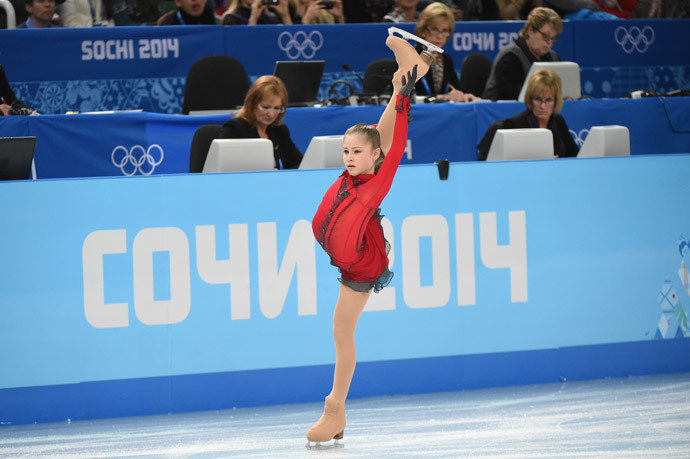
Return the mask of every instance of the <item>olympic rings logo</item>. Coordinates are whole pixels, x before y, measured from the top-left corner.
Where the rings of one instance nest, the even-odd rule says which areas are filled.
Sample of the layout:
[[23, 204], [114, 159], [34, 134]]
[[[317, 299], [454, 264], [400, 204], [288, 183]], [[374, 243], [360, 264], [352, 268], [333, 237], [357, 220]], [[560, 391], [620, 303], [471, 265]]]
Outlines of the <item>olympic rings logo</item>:
[[283, 31], [278, 38], [278, 45], [281, 50], [285, 52], [288, 57], [293, 60], [302, 57], [306, 59], [312, 59], [318, 50], [323, 46], [324, 40], [322, 34], [318, 31], [313, 31], [308, 34], [303, 31], [298, 31], [293, 35], [287, 31]]
[[589, 129], [583, 129], [578, 132], [576, 132], [571, 129], [569, 131], [575, 142], [577, 146], [581, 148], [586, 138], [589, 133]]
[[142, 175], [151, 175], [154, 171], [156, 166], [160, 165], [163, 162], [164, 154], [162, 147], [158, 144], [154, 144], [145, 149], [140, 145], [134, 145], [128, 151], [126, 147], [120, 145], [114, 148], [111, 154], [112, 163], [117, 167], [121, 169], [123, 175], [128, 176], [132, 176], [138, 173]]
[[629, 54], [636, 50], [640, 53], [645, 53], [651, 44], [654, 42], [655, 36], [654, 30], [650, 26], [646, 26], [641, 29], [637, 26], [633, 26], [627, 29], [623, 26], [619, 26], [614, 33], [615, 39], [625, 52]]

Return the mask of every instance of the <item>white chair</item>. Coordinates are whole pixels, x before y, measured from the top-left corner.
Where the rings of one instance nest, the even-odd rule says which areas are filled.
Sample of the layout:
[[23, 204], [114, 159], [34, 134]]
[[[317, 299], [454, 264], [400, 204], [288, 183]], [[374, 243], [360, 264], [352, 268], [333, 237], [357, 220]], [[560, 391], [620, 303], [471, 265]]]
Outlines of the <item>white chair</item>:
[[577, 156], [578, 158], [587, 157], [616, 156], [630, 156], [630, 139], [628, 127], [616, 125], [608, 126], [592, 126]]
[[333, 135], [331, 136], [315, 136], [311, 140], [300, 164], [299, 169], [341, 168], [344, 168], [343, 155], [343, 135]]
[[581, 86], [580, 69], [578, 63], [567, 61], [560, 62], [536, 62], [532, 64], [523, 85], [517, 101], [524, 102], [524, 97], [528, 84], [530, 78], [535, 71], [541, 69], [546, 69], [551, 70], [557, 73], [561, 79], [562, 93], [563, 99], [572, 99], [576, 100], [581, 98]]
[[214, 139], [211, 144], [202, 172], [222, 172], [245, 171], [273, 170], [275, 167], [275, 161], [273, 153], [273, 144], [269, 139], [257, 138], [249, 139]]
[[554, 159], [553, 138], [551, 131], [547, 129], [535, 128], [521, 128], [519, 129], [501, 129], [497, 130], [488, 153], [487, 161], [515, 160], [534, 159]]
[[16, 16], [14, 8], [12, 4], [9, 0], [0, 0], [0, 8], [5, 10], [6, 14], [7, 29], [16, 29]]

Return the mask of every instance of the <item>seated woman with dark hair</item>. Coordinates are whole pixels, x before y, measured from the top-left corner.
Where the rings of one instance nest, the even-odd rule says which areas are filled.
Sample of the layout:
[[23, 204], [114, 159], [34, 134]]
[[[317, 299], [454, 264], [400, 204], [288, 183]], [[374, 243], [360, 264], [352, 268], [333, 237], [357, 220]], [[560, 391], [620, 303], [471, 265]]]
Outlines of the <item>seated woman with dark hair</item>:
[[561, 80], [557, 73], [550, 70], [542, 69], [535, 72], [530, 78], [525, 94], [525, 103], [527, 110], [510, 118], [500, 121], [500, 127], [495, 123], [487, 131], [478, 146], [478, 158], [481, 162], [486, 159], [497, 128], [504, 129], [531, 128], [543, 128], [548, 129], [553, 133], [554, 157], [574, 157], [578, 155], [579, 149], [569, 132], [569, 129], [563, 116], [559, 112], [563, 105], [561, 85]]
[[245, 98], [245, 102], [235, 117], [226, 122], [219, 133], [218, 138], [265, 138], [271, 140], [274, 147], [275, 169], [297, 169], [302, 159], [302, 155], [291, 139], [289, 129], [282, 123], [288, 100], [288, 93], [282, 81], [276, 77], [269, 74], [258, 78], [251, 86]]
[[211, 7], [206, 0], [175, 0], [176, 9], [169, 12], [160, 17], [155, 24], [159, 25], [215, 25], [216, 21]]
[[221, 25], [243, 25], [282, 24], [289, 25], [302, 23], [302, 17], [296, 11], [293, 5], [290, 4], [290, 0], [280, 0], [275, 4], [268, 5], [263, 3], [262, 0], [231, 0], [229, 5], [221, 17]]

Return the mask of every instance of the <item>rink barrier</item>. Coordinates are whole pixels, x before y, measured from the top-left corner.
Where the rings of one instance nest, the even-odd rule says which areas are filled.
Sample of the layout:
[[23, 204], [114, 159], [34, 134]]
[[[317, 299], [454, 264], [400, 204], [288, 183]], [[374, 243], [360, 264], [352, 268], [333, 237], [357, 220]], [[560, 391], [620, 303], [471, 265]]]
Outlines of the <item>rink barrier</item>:
[[[327, 170], [0, 182], [2, 261], [0, 265], [0, 336], [4, 337], [0, 365], [0, 421], [1, 425], [183, 412], [322, 400], [330, 386], [334, 358], [331, 333], [332, 311], [339, 287], [335, 270], [313, 239], [310, 222], [321, 196], [341, 170]], [[690, 206], [686, 193], [690, 154], [623, 157], [492, 163], [452, 163], [448, 180], [440, 180], [435, 165], [403, 165], [383, 206], [383, 226], [392, 245], [391, 266], [395, 276], [390, 286], [371, 298], [357, 328], [358, 365], [350, 396], [355, 398], [688, 371], [689, 256]]]
[[[7, 389], [0, 391], [0, 406], [4, 415], [3, 425], [72, 421], [104, 418], [142, 416], [313, 402], [321, 400], [327, 393], [332, 383], [333, 365], [315, 366], [137, 379], [93, 382], [57, 386]], [[690, 362], [678, 357], [690, 353], [690, 339], [666, 341], [652, 341], [479, 355], [397, 360], [358, 363], [349, 395], [350, 399], [382, 396], [479, 389], [490, 387], [519, 386], [574, 381], [686, 372], [690, 372]]]

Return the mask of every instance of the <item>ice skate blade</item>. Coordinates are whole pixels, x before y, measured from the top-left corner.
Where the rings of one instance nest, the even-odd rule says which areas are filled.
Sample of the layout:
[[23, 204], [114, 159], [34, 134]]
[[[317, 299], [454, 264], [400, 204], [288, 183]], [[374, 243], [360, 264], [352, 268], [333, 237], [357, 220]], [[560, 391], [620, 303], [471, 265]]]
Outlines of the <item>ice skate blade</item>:
[[314, 451], [315, 450], [328, 450], [344, 448], [344, 444], [335, 439], [333, 443], [324, 445], [320, 442], [312, 442], [308, 441], [306, 445], [306, 449]]
[[407, 40], [412, 40], [422, 44], [427, 47], [427, 51], [431, 51], [443, 54], [444, 50], [429, 42], [411, 33], [396, 27], [389, 27], [388, 30], [389, 35], [394, 35], [394, 33], [400, 33], [401, 37]]

